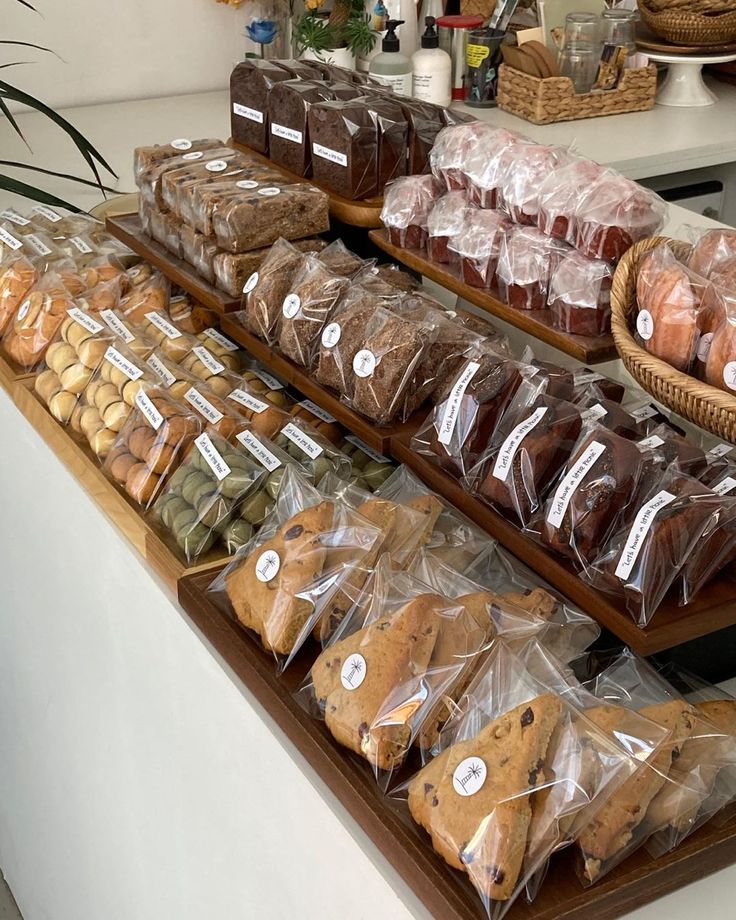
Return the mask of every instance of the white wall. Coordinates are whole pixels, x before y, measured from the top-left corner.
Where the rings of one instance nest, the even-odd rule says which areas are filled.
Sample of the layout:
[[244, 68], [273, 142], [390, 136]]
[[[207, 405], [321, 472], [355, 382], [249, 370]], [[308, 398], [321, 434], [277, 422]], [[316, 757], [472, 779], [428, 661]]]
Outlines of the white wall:
[[3, 46], [2, 61], [29, 60], [37, 63], [4, 70], [2, 76], [54, 107], [81, 105], [120, 100], [171, 95], [225, 88], [234, 62], [242, 58], [247, 44], [243, 33], [246, 11], [208, 0], [31, 0], [41, 15], [35, 14], [14, 0], [2, 0], [2, 38], [32, 42], [54, 49], [63, 59], [31, 49]]

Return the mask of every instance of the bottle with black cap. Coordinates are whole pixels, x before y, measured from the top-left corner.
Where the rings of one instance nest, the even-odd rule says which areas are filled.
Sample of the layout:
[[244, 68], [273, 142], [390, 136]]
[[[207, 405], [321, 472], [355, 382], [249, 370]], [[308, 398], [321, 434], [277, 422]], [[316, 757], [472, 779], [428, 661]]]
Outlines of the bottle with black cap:
[[447, 107], [451, 104], [452, 63], [450, 55], [440, 48], [435, 17], [428, 15], [425, 19], [426, 28], [421, 39], [421, 49], [412, 55], [413, 83], [412, 95], [418, 99]]
[[382, 52], [372, 59], [370, 64], [369, 75], [384, 84], [392, 87], [395, 93], [405, 96], [412, 96], [412, 61], [400, 52], [400, 43], [395, 31], [404, 22], [400, 20], [388, 20], [386, 33], [382, 40]]

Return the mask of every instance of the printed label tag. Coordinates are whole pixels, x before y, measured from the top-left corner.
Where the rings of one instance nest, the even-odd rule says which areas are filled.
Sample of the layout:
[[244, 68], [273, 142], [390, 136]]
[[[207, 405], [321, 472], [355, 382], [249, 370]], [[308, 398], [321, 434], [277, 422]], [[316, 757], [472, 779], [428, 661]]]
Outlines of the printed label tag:
[[461, 403], [467, 388], [480, 367], [479, 363], [470, 361], [466, 366], [463, 372], [454, 385], [446, 402], [439, 429], [438, 440], [441, 444], [448, 445], [451, 441], [456, 425]]
[[600, 404], [595, 404], [595, 405], [583, 411], [581, 415], [583, 422], [594, 421], [603, 417], [607, 414], [607, 410]]
[[365, 378], [373, 374], [377, 364], [377, 360], [374, 354], [369, 349], [363, 349], [358, 351], [353, 360], [353, 368], [354, 372], [358, 377]]
[[713, 341], [714, 333], [704, 333], [699, 339], [696, 351], [697, 359], [702, 363], [706, 363], [710, 349]]
[[321, 342], [324, 348], [332, 348], [339, 342], [341, 335], [341, 325], [335, 321], [326, 325], [322, 333]]
[[654, 331], [654, 322], [651, 313], [647, 310], [642, 310], [637, 314], [636, 325], [637, 331], [641, 338], [646, 341], [650, 340], [652, 338]]
[[604, 376], [596, 372], [593, 372], [585, 368], [574, 371], [573, 378], [573, 382], [576, 387], [582, 384], [590, 384], [605, 379]]
[[663, 489], [640, 509], [630, 530], [615, 572], [616, 577], [623, 581], [629, 576], [643, 545], [644, 540], [652, 525], [658, 512], [675, 500], [676, 496]]
[[351, 691], [359, 688], [365, 679], [367, 671], [367, 664], [365, 658], [356, 652], [347, 657], [342, 666], [341, 671], [341, 683], [346, 690]]
[[204, 153], [201, 151], [194, 151], [189, 153], [183, 154], [181, 158], [183, 160], [192, 161], [197, 160], [203, 157]]
[[194, 441], [201, 454], [212, 470], [218, 480], [221, 481], [230, 474], [231, 470], [221, 455], [214, 446], [210, 438], [207, 433], [203, 433]]
[[638, 420], [645, 420], [653, 417], [658, 414], [658, 410], [651, 405], [646, 405], [630, 412], [631, 416]]
[[105, 310], [100, 312], [100, 316], [115, 335], [122, 339], [127, 344], [135, 339], [134, 335], [112, 310]]
[[271, 197], [279, 195], [281, 193], [281, 189], [276, 187], [266, 187], [258, 189], [257, 193], [265, 197]]
[[372, 460], [379, 463], [389, 463], [391, 459], [375, 450], [355, 435], [348, 434], [345, 439], [364, 453]]
[[316, 404], [310, 400], [303, 400], [298, 405], [308, 410], [311, 414], [325, 422], [330, 423], [336, 422], [336, 418]]
[[185, 138], [178, 138], [171, 141], [170, 144], [171, 147], [178, 150], [188, 150], [192, 148], [192, 143], [189, 139]]
[[726, 477], [719, 483], [713, 487], [713, 491], [720, 496], [730, 494], [736, 487], [736, 478], [730, 477]]
[[271, 122], [271, 133], [276, 136], [298, 144], [303, 144], [303, 137], [302, 132]]
[[252, 190], [258, 188], [259, 184], [256, 180], [241, 180], [236, 182], [236, 186], [243, 189], [248, 190]]
[[582, 481], [586, 473], [595, 463], [605, 450], [605, 446], [599, 442], [593, 441], [585, 451], [575, 465], [564, 478], [557, 489], [551, 503], [551, 508], [547, 516], [547, 521], [551, 526], [556, 528], [560, 527], [569, 504], [572, 497]]
[[77, 249], [80, 253], [85, 254], [89, 254], [93, 252], [92, 247], [89, 246], [84, 240], [79, 237], [71, 237], [70, 241]]
[[192, 350], [197, 356], [207, 369], [216, 375], [225, 370], [225, 366], [218, 362], [212, 354], [204, 346], [200, 345], [194, 347]]
[[156, 374], [169, 389], [176, 381], [176, 376], [172, 374], [160, 359], [153, 353], [147, 360], [147, 364]]
[[5, 219], [19, 226], [27, 226], [30, 222], [30, 221], [12, 209], [8, 209], [0, 212], [0, 219]]
[[0, 240], [13, 251], [17, 250], [22, 247], [22, 242], [17, 239], [4, 228], [0, 227]]
[[157, 312], [153, 311], [145, 314], [146, 319], [154, 326], [158, 329], [170, 340], [176, 339], [182, 336], [181, 332], [163, 316]]
[[348, 162], [347, 156], [344, 154], [313, 142], [312, 147], [313, 153], [321, 158], [325, 159], [347, 168]]
[[228, 165], [227, 161], [221, 160], [211, 160], [205, 164], [205, 170], [212, 172], [221, 172], [227, 169]]
[[61, 221], [62, 217], [55, 210], [43, 205], [38, 205], [32, 209], [34, 213], [37, 213], [54, 223]]
[[31, 304], [31, 299], [27, 298], [22, 304], [19, 309], [17, 315], [17, 319], [22, 322], [28, 314]]
[[652, 435], [636, 443], [640, 449], [653, 449], [661, 446], [666, 442], [659, 435]]
[[132, 381], [139, 379], [142, 375], [143, 371], [137, 367], [120, 353], [113, 346], [109, 346], [105, 354], [106, 360], [114, 366], [118, 368]]
[[732, 452], [735, 446], [733, 445], [723, 442], [708, 450], [708, 457], [718, 458], [723, 457]]
[[264, 116], [263, 112], [253, 109], [239, 103], [233, 102], [233, 113], [262, 125], [264, 121]]
[[201, 415], [214, 424], [216, 424], [223, 418], [223, 414], [216, 409], [196, 388], [192, 387], [183, 396]]
[[227, 397], [235, 401], [254, 412], [260, 414], [268, 408], [268, 404], [258, 399], [249, 393], [236, 387]]
[[506, 481], [516, 453], [525, 438], [539, 423], [547, 412], [547, 407], [539, 407], [527, 419], [515, 427], [505, 440], [499, 452], [492, 475], [499, 480]]
[[273, 550], [267, 550], [261, 554], [256, 564], [255, 569], [256, 576], [260, 582], [270, 582], [278, 574], [280, 567], [280, 556]]
[[283, 434], [306, 454], [312, 459], [315, 459], [323, 453], [323, 448], [291, 422], [284, 426], [281, 432]]
[[218, 330], [211, 327], [205, 330], [204, 334], [214, 341], [227, 351], [230, 352], [236, 352], [239, 346], [224, 335]]
[[256, 376], [272, 390], [279, 390], [284, 388], [284, 385], [275, 377], [263, 370], [259, 369], [253, 369], [251, 372]]
[[104, 327], [93, 319], [86, 313], [76, 306], [67, 310], [68, 315], [77, 323], [89, 331], [93, 334], [99, 333]]
[[283, 316], [288, 319], [291, 319], [295, 317], [299, 311], [301, 302], [299, 296], [293, 293], [288, 295], [287, 295], [283, 302], [282, 308]]
[[163, 423], [164, 418], [150, 399], [143, 390], [139, 390], [135, 397], [135, 402], [148, 424], [157, 431]]
[[26, 245], [30, 245], [33, 250], [39, 255], [44, 256], [51, 254], [52, 250], [35, 234], [28, 234], [24, 237], [23, 241]]
[[732, 390], [736, 390], [736, 361], [731, 361], [726, 363], [723, 369], [723, 379], [726, 386]]
[[479, 757], [470, 757], [463, 760], [456, 768], [453, 774], [453, 788], [460, 796], [467, 797], [474, 795], [483, 787], [487, 774], [486, 763]]
[[249, 277], [246, 282], [243, 288], [243, 293], [246, 294], [250, 293], [256, 286], [258, 284], [259, 276], [259, 272], [253, 272]]
[[251, 454], [260, 464], [270, 472], [272, 472], [281, 466], [281, 461], [269, 450], [249, 431], [237, 433], [236, 438]]

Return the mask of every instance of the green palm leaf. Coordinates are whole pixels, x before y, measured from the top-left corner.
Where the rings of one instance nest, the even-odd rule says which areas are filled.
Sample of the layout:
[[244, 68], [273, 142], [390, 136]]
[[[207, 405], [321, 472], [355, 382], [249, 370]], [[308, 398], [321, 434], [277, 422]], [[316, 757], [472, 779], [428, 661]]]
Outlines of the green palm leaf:
[[2, 189], [35, 201], [52, 206], [61, 207], [76, 213], [81, 213], [82, 209], [54, 195], [10, 177], [0, 174], [0, 189]]
[[123, 194], [119, 190], [109, 187], [103, 185], [101, 186], [96, 182], [73, 175], [60, 172], [16, 161], [0, 160], [0, 166], [29, 170], [79, 183], [94, 188], [100, 188], [106, 192], [110, 192], [114, 194]]

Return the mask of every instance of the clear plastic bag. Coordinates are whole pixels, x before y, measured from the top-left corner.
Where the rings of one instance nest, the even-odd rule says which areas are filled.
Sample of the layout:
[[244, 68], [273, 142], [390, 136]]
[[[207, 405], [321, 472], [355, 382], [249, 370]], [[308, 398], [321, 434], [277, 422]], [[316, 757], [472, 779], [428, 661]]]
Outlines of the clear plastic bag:
[[135, 285], [125, 297], [120, 301], [120, 309], [123, 315], [130, 318], [132, 322], [141, 322], [145, 317], [146, 313], [153, 311], [167, 313], [170, 294], [170, 284], [167, 278], [161, 273], [156, 271], [147, 280]]
[[340, 478], [347, 480], [351, 477], [352, 469], [351, 460], [304, 419], [295, 420], [289, 415], [288, 418], [272, 438], [273, 442], [285, 451], [308, 470], [315, 484], [318, 485], [326, 474], [332, 472]]
[[546, 308], [552, 257], [565, 254], [568, 250], [564, 243], [550, 238], [532, 227], [513, 227], [506, 232], [502, 239], [498, 260], [497, 272], [498, 282], [502, 298], [510, 306], [520, 310], [540, 310]]
[[539, 195], [541, 185], [550, 173], [569, 163], [572, 158], [567, 148], [535, 144], [526, 144], [519, 148], [508, 148], [500, 155], [498, 175], [497, 207], [507, 213], [514, 222], [521, 225], [536, 226], [539, 218], [540, 199]]
[[242, 195], [244, 191], [252, 191], [262, 187], [279, 187], [290, 184], [282, 173], [264, 164], [251, 163], [245, 166], [239, 165], [228, 172], [217, 174], [208, 182], [201, 182], [186, 187], [180, 197], [180, 208], [183, 220], [195, 229], [210, 238], [214, 236], [214, 215], [221, 206]]
[[181, 362], [182, 367], [193, 374], [209, 386], [211, 390], [224, 399], [232, 388], [228, 378], [228, 373], [237, 373], [245, 362], [244, 352], [234, 343], [213, 327], [209, 327], [196, 336], [200, 344], [195, 344], [189, 353]]
[[462, 229], [448, 242], [449, 251], [456, 255], [459, 261], [462, 280], [471, 286], [494, 290], [496, 283], [496, 272], [504, 238], [512, 226], [505, 216], [494, 210], [468, 209], [465, 213]]
[[389, 98], [367, 97], [365, 101], [366, 109], [375, 123], [378, 140], [378, 164], [377, 191], [385, 188], [386, 184], [407, 173], [407, 154], [409, 135], [409, 124], [399, 103]]
[[448, 190], [466, 189], [468, 183], [467, 168], [470, 161], [487, 153], [488, 145], [496, 145], [500, 134], [504, 138], [509, 133], [484, 122], [475, 122], [468, 124], [461, 124], [445, 128], [440, 131], [430, 152], [430, 162], [432, 173], [445, 184]]
[[610, 297], [612, 274], [609, 264], [600, 260], [591, 260], [576, 251], [569, 251], [564, 253], [555, 253], [552, 258], [547, 302], [551, 310], [554, 327], [561, 331], [577, 335], [598, 336], [605, 334], [610, 328]]
[[308, 121], [314, 179], [346, 199], [363, 199], [378, 194], [378, 130], [373, 116], [368, 110], [363, 100], [338, 100], [313, 103], [308, 114]]
[[411, 176], [418, 176], [429, 172], [431, 151], [441, 130], [452, 123], [450, 110], [430, 103], [401, 96], [396, 99], [401, 106], [409, 125], [407, 173]]
[[410, 175], [398, 179], [387, 186], [384, 192], [384, 202], [381, 214], [381, 221], [388, 230], [390, 242], [396, 246], [409, 249], [422, 249], [426, 246], [428, 217], [434, 203], [441, 197], [443, 191], [441, 183], [430, 175]]
[[75, 303], [64, 283], [63, 276], [54, 271], [49, 271], [28, 290], [7, 325], [1, 344], [5, 353], [27, 372], [37, 367], [43, 359], [47, 349], [56, 337], [69, 309], [73, 308]]
[[619, 404], [623, 401], [626, 394], [626, 386], [620, 382], [591, 369], [586, 367], [580, 367], [575, 370], [573, 376], [573, 401], [577, 401], [580, 395], [586, 393], [591, 385], [595, 386], [605, 399]]
[[447, 193], [435, 202], [427, 217], [427, 244], [428, 256], [431, 261], [438, 263], [449, 263], [453, 261], [453, 251], [450, 247], [451, 241], [463, 231], [467, 211], [469, 207], [466, 193], [462, 191], [452, 191]]
[[187, 154], [203, 152], [223, 147], [223, 141], [216, 139], [201, 139], [191, 140], [183, 138], [175, 140], [168, 144], [137, 147], [134, 151], [134, 174], [136, 182], [140, 187], [143, 173], [148, 169], [164, 162], [181, 157]]
[[308, 121], [308, 114], [313, 104], [333, 99], [334, 95], [325, 84], [297, 79], [277, 82], [273, 86], [269, 94], [269, 158], [294, 174], [303, 177], [311, 175], [312, 169], [312, 157]]
[[605, 398], [599, 389], [597, 383], [590, 383], [583, 391], [576, 389], [572, 401], [580, 408], [584, 423], [589, 424], [599, 423], [604, 428], [614, 434], [630, 440], [639, 441], [647, 436], [647, 428], [646, 423], [638, 419], [616, 402]]
[[356, 484], [370, 492], [376, 491], [392, 474], [396, 467], [390, 458], [376, 451], [356, 436], [349, 434], [340, 443], [340, 448], [351, 460]]
[[145, 314], [140, 321], [132, 320], [129, 325], [135, 330], [139, 330], [147, 340], [155, 344], [157, 349], [164, 355], [172, 361], [179, 362], [185, 359], [197, 342], [194, 337], [185, 333], [169, 318], [168, 314], [152, 310]]
[[687, 263], [689, 268], [698, 275], [705, 278], [709, 278], [725, 264], [736, 258], [736, 231], [727, 228], [702, 231], [691, 228], [700, 237], [695, 241]]
[[244, 295], [242, 319], [245, 328], [272, 346], [277, 340], [277, 328], [284, 300], [291, 288], [294, 280], [302, 266], [306, 263], [306, 255], [284, 239], [280, 239], [275, 242], [258, 271], [253, 273], [246, 282], [243, 291]]
[[296, 420], [305, 420], [317, 431], [337, 447], [342, 449], [344, 430], [335, 417], [310, 400], [302, 400], [292, 406], [289, 411], [292, 418]]
[[642, 450], [651, 452], [656, 456], [658, 465], [663, 469], [670, 464], [676, 464], [682, 472], [697, 478], [704, 472], [707, 465], [706, 455], [702, 448], [689, 439], [675, 432], [667, 422], [658, 425], [650, 426], [644, 439], [637, 441], [638, 447]]
[[[279, 405], [273, 398], [274, 394], [284, 391], [271, 391], [257, 378], [248, 381], [245, 376], [241, 379], [227, 377], [228, 381], [232, 388], [228, 394], [226, 399], [241, 416], [246, 420], [253, 431], [267, 438], [275, 437], [283, 426], [288, 423], [290, 417], [287, 404]], [[258, 382], [262, 387], [257, 387]]]
[[574, 245], [576, 240], [576, 224], [575, 215], [580, 192], [599, 179], [603, 172], [603, 168], [591, 160], [576, 157], [559, 166], [542, 179], [538, 194], [537, 225], [541, 231], [552, 237]]
[[232, 138], [263, 154], [268, 154], [269, 130], [269, 99], [271, 90], [276, 84], [293, 78], [294, 74], [275, 61], [248, 58], [236, 65], [230, 76], [231, 118]]
[[23, 300], [37, 282], [39, 277], [38, 271], [32, 262], [24, 255], [14, 255], [4, 260], [0, 266], [0, 336], [4, 333]]
[[363, 259], [347, 248], [341, 239], [337, 239], [321, 250], [318, 257], [320, 262], [335, 275], [350, 278], [355, 278], [374, 266], [373, 260]]
[[482, 208], [492, 209], [497, 207], [497, 190], [499, 182], [499, 168], [501, 155], [507, 149], [511, 147], [519, 158], [523, 155], [522, 146], [532, 142], [513, 131], [498, 128], [494, 137], [487, 142], [473, 149], [467, 158], [465, 166], [466, 186], [469, 190], [471, 202]]

